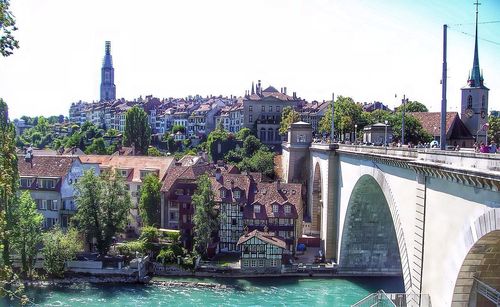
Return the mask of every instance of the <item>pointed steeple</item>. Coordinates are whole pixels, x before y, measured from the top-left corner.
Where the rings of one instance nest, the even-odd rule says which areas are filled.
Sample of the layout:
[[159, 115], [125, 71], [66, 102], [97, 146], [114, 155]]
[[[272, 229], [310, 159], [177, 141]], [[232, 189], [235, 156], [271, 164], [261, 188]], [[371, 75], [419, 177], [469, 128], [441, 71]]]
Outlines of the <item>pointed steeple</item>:
[[105, 45], [105, 54], [101, 70], [101, 75], [100, 98], [101, 101], [108, 101], [116, 99], [116, 87], [114, 83], [114, 70], [112, 62], [111, 49], [111, 42], [106, 40]]
[[469, 79], [469, 86], [475, 87], [479, 87], [483, 86], [483, 79], [481, 75], [481, 72], [479, 64], [478, 47], [478, 5], [480, 4], [477, 0], [474, 4], [476, 5], [476, 12], [475, 33], [475, 46], [474, 53], [473, 66], [471, 75]]

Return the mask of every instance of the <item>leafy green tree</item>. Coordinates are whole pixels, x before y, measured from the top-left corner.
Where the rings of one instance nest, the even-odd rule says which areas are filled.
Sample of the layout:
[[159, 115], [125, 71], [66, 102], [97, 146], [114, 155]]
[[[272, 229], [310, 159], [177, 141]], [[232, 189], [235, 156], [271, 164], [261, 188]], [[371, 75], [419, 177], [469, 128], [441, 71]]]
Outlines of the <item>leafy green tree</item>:
[[85, 153], [87, 154], [91, 154], [104, 155], [108, 154], [108, 152], [106, 146], [102, 137], [101, 137], [93, 139], [92, 144], [85, 149]]
[[119, 132], [118, 130], [111, 128], [107, 130], [106, 131], [105, 136], [112, 137], [118, 136]]
[[172, 134], [177, 134], [175, 133], [180, 132], [185, 133], [186, 129], [187, 128], [181, 125], [174, 125], [172, 128]]
[[252, 135], [252, 131], [248, 128], [241, 128], [236, 134], [236, 139], [239, 140], [244, 141], [248, 136]]
[[215, 208], [216, 204], [214, 200], [214, 193], [211, 187], [211, 182], [207, 175], [201, 175], [197, 181], [197, 188], [192, 198], [192, 202], [195, 208], [195, 212], [193, 217], [194, 227], [194, 248], [197, 253], [202, 256], [206, 256], [207, 247], [212, 240], [212, 235], [219, 229], [219, 222], [218, 215]]
[[[354, 132], [355, 128], [354, 124], [358, 124], [358, 128], [360, 122], [363, 122], [363, 119], [361, 115], [363, 111], [361, 105], [354, 102], [352, 98], [348, 97], [338, 96], [337, 100], [336, 100], [334, 105], [335, 109], [334, 116], [335, 126], [335, 130], [341, 134], [339, 135], [344, 135], [346, 133]], [[320, 120], [319, 127], [320, 132], [330, 132], [331, 128], [332, 114], [331, 110], [331, 106], [329, 106], [322, 119]]]
[[244, 140], [243, 144], [243, 148], [246, 154], [249, 156], [253, 155], [256, 152], [260, 149], [261, 149], [262, 145], [261, 141], [256, 137], [252, 135], [250, 135]]
[[158, 178], [155, 174], [148, 174], [143, 180], [143, 184], [141, 190], [141, 195], [139, 205], [139, 209], [143, 224], [146, 226], [151, 226], [160, 227], [160, 221], [161, 213], [160, 209], [161, 195], [160, 196], [161, 183]]
[[100, 176], [95, 175], [92, 170], [87, 170], [76, 185], [76, 202], [78, 205], [78, 210], [73, 219], [77, 228], [86, 235], [87, 240], [96, 240], [96, 246], [98, 251], [103, 255], [107, 253], [112, 243], [112, 239], [115, 234], [123, 229], [126, 224], [131, 204], [129, 193], [126, 191], [124, 182], [118, 174], [105, 173]]
[[281, 135], [285, 135], [287, 133], [288, 129], [292, 123], [300, 121], [300, 113], [296, 111], [292, 108], [292, 107], [288, 106], [284, 108], [283, 108], [280, 125], [279, 132]]
[[[428, 112], [428, 108], [423, 104], [417, 101], [408, 101], [404, 106], [405, 112]], [[401, 112], [403, 109], [403, 104], [400, 105], [400, 106], [396, 108], [397, 113], [398, 112]]]
[[[414, 144], [423, 143], [432, 141], [433, 136], [424, 130], [419, 120], [416, 118], [408, 114], [405, 114], [405, 143], [410, 142]], [[393, 138], [395, 140], [401, 140], [402, 122], [402, 113], [392, 113], [388, 118], [388, 124], [392, 126]]]
[[490, 141], [494, 141], [497, 145], [497, 147], [500, 143], [500, 117], [495, 117], [491, 115], [490, 115], [488, 119], [489, 128], [488, 129], [488, 137]]
[[147, 153], [148, 156], [152, 156], [157, 157], [163, 156], [163, 154], [155, 147], [149, 147]]
[[274, 153], [269, 151], [262, 150], [258, 150], [249, 160], [250, 169], [247, 170], [255, 172], [260, 172], [267, 176], [272, 177], [274, 176]]
[[148, 117], [145, 111], [137, 106], [135, 106], [128, 110], [126, 114], [124, 135], [123, 142], [125, 146], [134, 146], [137, 153], [146, 154], [151, 140], [151, 128], [148, 121]]
[[[235, 148], [236, 144], [233, 135], [229, 133], [219, 126], [218, 128], [214, 130], [208, 135], [207, 140], [207, 146], [208, 152], [211, 158], [215, 161], [219, 159], [219, 158], [223, 158], [226, 153], [230, 150]], [[218, 152], [218, 148], [217, 144], [220, 144], [222, 151], [221, 153]]]
[[4, 57], [11, 55], [15, 49], [19, 48], [18, 41], [14, 37], [12, 33], [17, 30], [15, 23], [15, 19], [12, 13], [9, 8], [10, 4], [10, 0], [2, 0], [0, 3], [0, 54]]
[[21, 256], [22, 270], [28, 277], [32, 276], [34, 266], [38, 249], [36, 248], [42, 239], [42, 228], [43, 216], [37, 210], [36, 205], [29, 191], [23, 191], [19, 199], [19, 203], [14, 212], [14, 220], [12, 230], [11, 240], [13, 249], [15, 251]]
[[82, 250], [82, 245], [78, 233], [75, 229], [71, 229], [64, 233], [60, 228], [56, 227], [43, 235], [43, 245], [42, 252], [44, 259], [44, 269], [51, 275], [61, 277], [65, 270], [65, 264], [66, 262], [74, 259], [78, 251]]
[[19, 178], [17, 164], [17, 157], [15, 145], [15, 129], [13, 124], [9, 121], [7, 104], [0, 98], [0, 228], [0, 233], [3, 246], [2, 256], [4, 265], [10, 266], [10, 247], [9, 236], [11, 235], [13, 214], [16, 204], [16, 195], [18, 188]]

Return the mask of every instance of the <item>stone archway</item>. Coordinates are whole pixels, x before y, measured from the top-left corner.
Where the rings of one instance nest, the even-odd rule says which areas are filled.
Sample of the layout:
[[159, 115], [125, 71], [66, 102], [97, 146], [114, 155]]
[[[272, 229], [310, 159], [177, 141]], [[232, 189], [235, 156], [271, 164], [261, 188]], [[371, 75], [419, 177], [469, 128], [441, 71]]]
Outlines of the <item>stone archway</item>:
[[379, 275], [391, 274], [400, 275], [406, 291], [412, 291], [412, 282], [403, 230], [396, 205], [393, 198], [392, 193], [383, 173], [378, 169], [367, 167], [356, 183], [350, 195], [342, 230], [339, 258], [339, 271]]
[[[461, 266], [455, 284], [452, 300], [452, 306], [496, 306], [482, 295], [476, 291], [476, 279], [499, 292], [500, 292], [500, 209], [493, 209], [481, 216], [472, 224], [473, 226], [466, 233], [469, 249]], [[475, 240], [470, 240], [473, 238], [478, 238]]]

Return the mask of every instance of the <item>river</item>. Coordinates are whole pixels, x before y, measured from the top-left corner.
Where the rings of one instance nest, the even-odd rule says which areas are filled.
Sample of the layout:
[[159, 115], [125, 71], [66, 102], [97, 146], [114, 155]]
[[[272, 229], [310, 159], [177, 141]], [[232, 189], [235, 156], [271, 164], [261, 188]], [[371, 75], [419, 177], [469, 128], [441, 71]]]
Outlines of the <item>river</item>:
[[[27, 289], [28, 296], [39, 306], [83, 306], [87, 307], [126, 306], [142, 307], [151, 306], [305, 306], [347, 306], [359, 300], [368, 294], [382, 289], [388, 292], [404, 292], [404, 287], [401, 278], [338, 278], [334, 279], [314, 278], [285, 278], [225, 279], [203, 279], [178, 278], [174, 279], [156, 279], [161, 280], [188, 281], [223, 284], [228, 286], [228, 289], [212, 289], [200, 287], [170, 286], [165, 286], [154, 284], [146, 285], [124, 284], [107, 285], [83, 284], [77, 284], [69, 286], [55, 286]], [[16, 306], [5, 301], [0, 301], [1, 306]]]

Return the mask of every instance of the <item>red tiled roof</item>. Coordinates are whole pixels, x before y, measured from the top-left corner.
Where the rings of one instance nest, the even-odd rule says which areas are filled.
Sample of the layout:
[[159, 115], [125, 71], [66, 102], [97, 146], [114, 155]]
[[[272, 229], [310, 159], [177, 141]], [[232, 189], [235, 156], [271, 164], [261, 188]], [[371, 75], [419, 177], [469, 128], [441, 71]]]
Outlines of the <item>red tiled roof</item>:
[[[441, 112], [411, 112], [407, 113], [419, 120], [424, 130], [428, 132], [431, 135], [435, 136], [439, 136], [441, 129], [440, 130], [441, 124], [440, 125], [441, 116]], [[458, 118], [458, 112], [447, 112], [446, 117], [446, 134], [448, 135], [455, 119]]]
[[265, 232], [261, 232], [257, 230], [253, 230], [253, 231], [240, 237], [237, 243], [237, 245], [239, 245], [244, 243], [254, 237], [256, 237], [261, 240], [265, 242], [281, 248], [286, 250], [286, 242], [279, 237], [276, 236]]
[[165, 179], [161, 189], [162, 192], [166, 192], [170, 190], [177, 180], [183, 179], [186, 180], [196, 181], [198, 177], [205, 173], [209, 172], [213, 168], [210, 164], [207, 163], [203, 164], [188, 166], [182, 166], [177, 165], [172, 167]]
[[25, 161], [23, 156], [18, 156], [18, 167], [20, 176], [45, 177], [63, 177], [70, 171], [72, 163], [78, 157], [58, 156], [38, 156], [34, 155], [31, 163]]
[[[302, 184], [287, 184], [274, 182], [272, 183], [257, 183], [256, 188], [254, 192], [252, 206], [246, 206], [243, 212], [244, 218], [260, 218], [263, 212], [266, 217], [277, 218], [297, 218], [302, 212], [302, 202], [301, 204], [302, 196]], [[255, 213], [254, 210], [253, 205], [261, 205], [265, 208], [261, 208], [260, 213]], [[285, 205], [290, 205], [291, 209], [290, 213], [285, 213]], [[278, 212], [273, 212], [273, 205], [278, 204]]]

